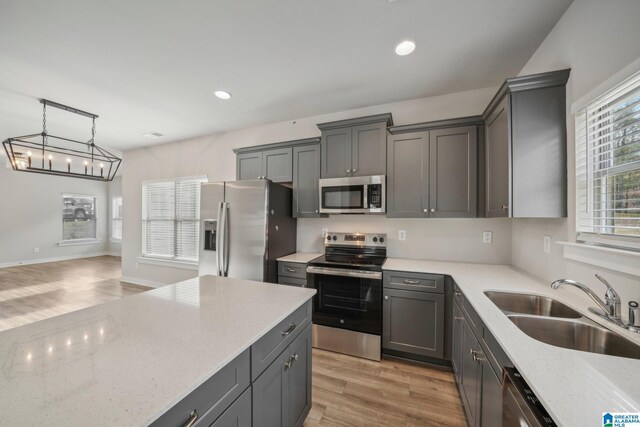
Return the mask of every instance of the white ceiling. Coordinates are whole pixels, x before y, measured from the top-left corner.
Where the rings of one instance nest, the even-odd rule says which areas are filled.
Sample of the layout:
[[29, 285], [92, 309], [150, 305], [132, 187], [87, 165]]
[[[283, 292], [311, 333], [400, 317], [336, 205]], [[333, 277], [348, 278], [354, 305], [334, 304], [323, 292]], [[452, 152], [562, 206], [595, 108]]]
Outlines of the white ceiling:
[[[261, 124], [292, 119], [378, 104], [498, 85], [504, 78], [516, 75], [567, 8], [572, 0], [184, 0], [101, 0], [16, 1], [0, 0], [0, 138], [38, 132], [41, 128], [41, 108], [36, 99], [46, 98], [99, 114], [97, 143], [121, 150]], [[89, 139], [91, 126], [87, 119], [53, 111], [49, 115], [49, 132]], [[406, 38], [415, 40], [419, 46], [413, 54], [402, 58], [394, 54], [394, 45]], [[215, 89], [226, 89], [233, 94], [232, 100], [224, 102], [212, 96]], [[141, 134], [154, 130], [166, 136], [150, 140]]]

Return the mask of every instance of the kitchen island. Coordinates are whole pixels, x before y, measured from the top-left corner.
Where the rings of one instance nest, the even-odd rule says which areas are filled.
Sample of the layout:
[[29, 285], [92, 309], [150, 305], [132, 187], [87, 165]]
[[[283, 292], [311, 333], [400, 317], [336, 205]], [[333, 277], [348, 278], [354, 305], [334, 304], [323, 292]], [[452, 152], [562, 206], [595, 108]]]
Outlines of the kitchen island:
[[[311, 403], [310, 346], [311, 299], [316, 290], [212, 276], [204, 276], [9, 330], [0, 333], [0, 358], [2, 365], [0, 380], [0, 425], [121, 426], [141, 426], [155, 423], [166, 425], [176, 419], [180, 425], [196, 418], [196, 425], [209, 425], [235, 407], [246, 416], [247, 407], [262, 417], [290, 417], [284, 425], [295, 425], [304, 420]], [[296, 402], [282, 402], [282, 410], [276, 408], [279, 399], [287, 398], [285, 382], [295, 380], [307, 390]], [[268, 374], [271, 384], [280, 384], [282, 395], [260, 393], [257, 400], [251, 393]], [[286, 411], [292, 411], [295, 403], [300, 410], [292, 419]], [[219, 396], [219, 400], [207, 401], [210, 396]], [[280, 382], [271, 381], [281, 374]], [[296, 372], [291, 366], [300, 366]]]

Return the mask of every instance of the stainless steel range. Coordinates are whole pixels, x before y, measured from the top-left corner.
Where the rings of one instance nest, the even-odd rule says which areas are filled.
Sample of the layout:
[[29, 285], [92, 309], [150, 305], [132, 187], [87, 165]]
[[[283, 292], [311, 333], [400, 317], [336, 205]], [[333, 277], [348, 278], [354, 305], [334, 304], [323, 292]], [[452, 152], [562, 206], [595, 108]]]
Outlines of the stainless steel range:
[[386, 234], [340, 233], [328, 232], [325, 241], [325, 254], [310, 261], [307, 268], [309, 286], [313, 286], [317, 291], [313, 303], [313, 347], [375, 360], [381, 359], [382, 309], [382, 265], [386, 258], [386, 250], [387, 238]]

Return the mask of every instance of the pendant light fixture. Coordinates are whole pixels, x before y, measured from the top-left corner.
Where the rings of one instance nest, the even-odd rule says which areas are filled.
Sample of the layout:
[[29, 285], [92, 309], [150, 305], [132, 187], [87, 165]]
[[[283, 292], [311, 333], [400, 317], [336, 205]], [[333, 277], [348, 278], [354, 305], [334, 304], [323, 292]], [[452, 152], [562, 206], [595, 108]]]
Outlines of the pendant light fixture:
[[[41, 133], [14, 137], [10, 137], [2, 142], [13, 169], [17, 171], [63, 176], [102, 181], [112, 181], [121, 163], [121, 159], [95, 144], [96, 127], [95, 122], [98, 116], [84, 111], [48, 100], [44, 99], [40, 101], [43, 106], [43, 128]], [[49, 134], [47, 130], [46, 113], [47, 106], [56, 108], [92, 119], [91, 139], [86, 142]]]

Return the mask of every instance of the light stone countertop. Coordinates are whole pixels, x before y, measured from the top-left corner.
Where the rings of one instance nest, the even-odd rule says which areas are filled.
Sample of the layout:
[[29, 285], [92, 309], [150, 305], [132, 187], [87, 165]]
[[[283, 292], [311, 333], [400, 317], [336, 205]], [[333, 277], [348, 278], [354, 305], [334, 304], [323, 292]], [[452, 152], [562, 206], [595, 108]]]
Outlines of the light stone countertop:
[[204, 276], [103, 304], [0, 332], [0, 425], [99, 426], [132, 426], [147, 425], [204, 382], [313, 296], [316, 290], [211, 276]]
[[557, 290], [551, 289], [550, 284], [509, 266], [388, 258], [383, 266], [383, 270], [388, 270], [442, 274], [451, 276], [519, 371], [559, 426], [602, 427], [602, 412], [640, 412], [640, 360], [576, 351], [549, 345], [531, 338], [515, 326], [482, 292], [488, 290], [496, 290], [527, 293], [549, 296], [570, 306], [592, 320], [640, 344], [640, 335], [619, 328], [587, 312], [587, 307], [594, 305], [584, 292], [571, 287], [563, 287]]
[[277, 261], [291, 262], [296, 263], [307, 263], [315, 258], [320, 257], [323, 253], [307, 253], [300, 252], [294, 253], [289, 255], [278, 258]]

